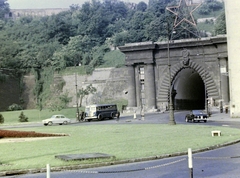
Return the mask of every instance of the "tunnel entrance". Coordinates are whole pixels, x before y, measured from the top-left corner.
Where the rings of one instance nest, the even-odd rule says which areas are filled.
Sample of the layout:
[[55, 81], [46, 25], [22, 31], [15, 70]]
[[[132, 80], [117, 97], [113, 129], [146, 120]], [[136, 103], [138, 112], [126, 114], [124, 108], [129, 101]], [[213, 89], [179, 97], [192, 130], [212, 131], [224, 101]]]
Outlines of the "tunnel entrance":
[[204, 83], [202, 79], [198, 73], [194, 70], [189, 68], [186, 68], [182, 70], [176, 75], [174, 82], [173, 80], [173, 88], [172, 93], [174, 93], [173, 103], [174, 105], [174, 109], [177, 110], [187, 110], [200, 109], [204, 109], [205, 107], [205, 101], [206, 95]]

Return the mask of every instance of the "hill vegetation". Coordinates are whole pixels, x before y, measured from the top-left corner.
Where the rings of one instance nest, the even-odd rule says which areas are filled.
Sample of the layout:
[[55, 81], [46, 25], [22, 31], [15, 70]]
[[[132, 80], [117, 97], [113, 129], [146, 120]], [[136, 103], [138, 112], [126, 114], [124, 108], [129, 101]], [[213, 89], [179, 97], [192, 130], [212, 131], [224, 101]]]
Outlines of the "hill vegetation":
[[[174, 16], [165, 12], [166, 6], [172, 6], [177, 4], [177, 0], [149, 0], [148, 4], [141, 2], [137, 4], [127, 3], [120, 1], [110, 0], [85, 2], [81, 7], [77, 5], [72, 5], [69, 11], [62, 12], [56, 15], [41, 17], [24, 16], [16, 20], [6, 19], [4, 15], [11, 12], [6, 0], [0, 0], [0, 64], [0, 68], [16, 69], [20, 76], [27, 73], [35, 74], [36, 84], [34, 92], [39, 109], [46, 107], [45, 101], [51, 99], [51, 92], [50, 88], [54, 74], [69, 72], [68, 68], [72, 69], [77, 65], [83, 66], [81, 69], [83, 73], [89, 74], [97, 67], [120, 67], [124, 65], [124, 56], [119, 50], [110, 50], [127, 43], [150, 41], [157, 41], [166, 40], [168, 36], [166, 25], [169, 19], [174, 20]], [[197, 10], [195, 15], [199, 17], [215, 15], [223, 12], [224, 4], [216, 0], [208, 0]], [[215, 35], [220, 33], [224, 33], [224, 16], [218, 24], [217, 31], [212, 28], [207, 30], [213, 30]], [[184, 39], [184, 33], [178, 37]], [[206, 36], [206, 31], [201, 35]], [[60, 87], [65, 84], [60, 82]], [[211, 22], [209, 26], [213, 27]]]

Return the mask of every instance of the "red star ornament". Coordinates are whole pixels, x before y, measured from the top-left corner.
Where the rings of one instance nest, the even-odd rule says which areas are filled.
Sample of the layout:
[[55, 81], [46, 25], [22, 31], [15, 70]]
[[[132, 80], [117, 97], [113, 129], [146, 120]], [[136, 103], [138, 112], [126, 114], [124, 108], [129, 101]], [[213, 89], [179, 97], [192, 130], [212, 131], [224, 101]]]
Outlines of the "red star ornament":
[[193, 12], [202, 4], [200, 3], [190, 3], [192, 2], [191, 0], [189, 4], [188, 2], [187, 4], [187, 0], [180, 0], [180, 2], [178, 6], [166, 7], [167, 10], [176, 15], [174, 23], [174, 28], [175, 28], [179, 25], [184, 22], [188, 23], [194, 26], [196, 26], [196, 23], [193, 17]]

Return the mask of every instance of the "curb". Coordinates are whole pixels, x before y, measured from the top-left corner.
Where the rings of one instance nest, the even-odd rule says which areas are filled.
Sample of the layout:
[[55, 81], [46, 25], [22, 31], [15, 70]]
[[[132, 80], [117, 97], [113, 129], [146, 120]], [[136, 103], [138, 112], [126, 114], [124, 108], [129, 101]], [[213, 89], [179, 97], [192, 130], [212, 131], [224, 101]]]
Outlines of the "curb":
[[[51, 171], [56, 172], [71, 170], [84, 169], [101, 167], [115, 165], [123, 164], [140, 162], [154, 160], [167, 158], [186, 155], [189, 153], [186, 151], [184, 152], [177, 152], [172, 154], [160, 155], [152, 156], [148, 157], [138, 158], [125, 160], [115, 161], [102, 163], [83, 165], [64, 166], [60, 167], [51, 167]], [[27, 174], [45, 173], [47, 168], [41, 168], [39, 169], [35, 169], [17, 170], [0, 172], [0, 177], [7, 176], [21, 175], [26, 174]], [[223, 147], [228, 146], [239, 143], [240, 141], [240, 139], [235, 141], [225, 143], [212, 146], [201, 149], [193, 150], [192, 152], [193, 154], [201, 152], [208, 151]]]

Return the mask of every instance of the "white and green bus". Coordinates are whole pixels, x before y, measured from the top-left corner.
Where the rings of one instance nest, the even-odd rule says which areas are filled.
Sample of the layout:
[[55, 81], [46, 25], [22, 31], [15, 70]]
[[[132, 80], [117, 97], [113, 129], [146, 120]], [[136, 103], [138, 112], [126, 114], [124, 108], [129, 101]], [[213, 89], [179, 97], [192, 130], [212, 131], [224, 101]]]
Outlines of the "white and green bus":
[[120, 115], [120, 113], [117, 109], [117, 105], [115, 104], [96, 104], [92, 105], [89, 105], [85, 107], [85, 116], [84, 120], [86, 121], [97, 120], [103, 120], [107, 118], [109, 119], [113, 119], [115, 118], [119, 119]]

